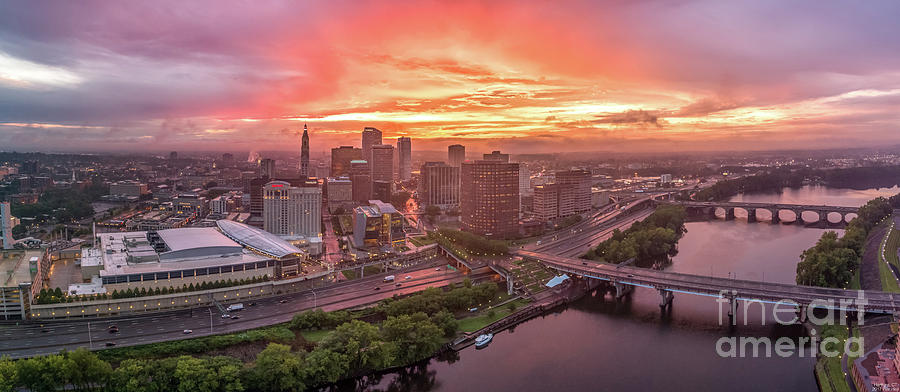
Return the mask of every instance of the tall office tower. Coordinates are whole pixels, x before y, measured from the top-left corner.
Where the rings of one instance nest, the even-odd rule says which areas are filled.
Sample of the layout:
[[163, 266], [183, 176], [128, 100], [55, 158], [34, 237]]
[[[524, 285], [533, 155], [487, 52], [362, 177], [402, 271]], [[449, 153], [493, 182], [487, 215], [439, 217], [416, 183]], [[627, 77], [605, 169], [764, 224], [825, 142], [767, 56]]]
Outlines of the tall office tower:
[[12, 234], [12, 219], [9, 202], [0, 202], [0, 240], [2, 240], [2, 249], [12, 249], [14, 242]]
[[519, 232], [518, 220], [519, 210], [519, 182], [518, 173], [519, 165], [515, 163], [482, 160], [473, 162], [464, 162], [461, 167], [460, 180], [460, 207], [462, 228], [467, 231], [484, 236], [503, 238], [515, 237]]
[[391, 203], [392, 187], [393, 183], [388, 181], [377, 180], [372, 182], [372, 198], [369, 200], [379, 200], [386, 203]]
[[532, 194], [531, 184], [530, 171], [525, 163], [519, 162], [519, 180], [520, 196], [527, 196]]
[[330, 176], [334, 177], [347, 176], [350, 174], [351, 162], [355, 160], [361, 160], [363, 155], [362, 150], [351, 146], [341, 146], [337, 148], [332, 148], [331, 153], [331, 171]]
[[321, 230], [321, 216], [322, 192], [317, 182], [312, 180], [300, 182], [299, 186], [293, 186], [287, 181], [272, 181], [266, 184], [263, 190], [264, 206], [263, 204], [264, 230], [274, 234], [282, 236], [311, 238], [320, 236]]
[[169, 158], [170, 160], [174, 160], [178, 158], [178, 153], [175, 151], [173, 151], [169, 153]]
[[459, 207], [460, 178], [459, 180], [460, 168], [448, 165], [443, 162], [426, 162], [421, 168], [421, 174], [419, 182], [419, 198], [424, 206], [434, 205], [444, 209]]
[[394, 147], [390, 145], [382, 145], [381, 144], [372, 146], [370, 168], [373, 181], [382, 181], [393, 182], [393, 169]]
[[590, 171], [581, 169], [562, 171], [555, 173], [556, 182], [560, 187], [560, 197], [559, 216], [563, 217], [585, 212], [590, 211], [591, 207], [591, 186], [592, 176]]
[[543, 221], [548, 221], [559, 217], [559, 184], [543, 184], [535, 187], [532, 203], [533, 210], [537, 218]]
[[273, 159], [265, 158], [259, 161], [259, 174], [260, 178], [275, 178], [275, 163]]
[[448, 146], [448, 161], [450, 165], [456, 167], [460, 167], [465, 160], [465, 146], [457, 144]]
[[349, 174], [352, 186], [353, 201], [361, 203], [367, 203], [372, 197], [372, 177], [368, 162], [364, 160], [352, 160]]
[[309, 176], [309, 137], [306, 123], [304, 124], [304, 128], [301, 140], [301, 158], [300, 171], [301, 176]]
[[365, 127], [362, 133], [362, 159], [371, 162], [372, 156], [372, 147], [375, 145], [382, 145], [382, 132], [376, 128], [372, 127]]
[[509, 161], [509, 154], [503, 154], [499, 152], [501, 151], [493, 151], [492, 153], [488, 154], [483, 154], [483, 159], [487, 161], [498, 161], [508, 163]]
[[408, 137], [399, 137], [397, 144], [399, 164], [399, 179], [402, 181], [408, 181], [411, 177], [411, 139]]

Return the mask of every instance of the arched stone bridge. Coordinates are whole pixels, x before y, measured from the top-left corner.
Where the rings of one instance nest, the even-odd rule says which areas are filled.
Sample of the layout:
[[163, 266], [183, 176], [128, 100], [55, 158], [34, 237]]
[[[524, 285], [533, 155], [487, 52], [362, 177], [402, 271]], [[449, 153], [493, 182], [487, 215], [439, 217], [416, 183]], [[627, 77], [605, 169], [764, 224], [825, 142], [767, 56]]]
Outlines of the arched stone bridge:
[[[796, 222], [806, 224], [818, 223], [831, 224], [836, 223], [828, 221], [828, 215], [834, 213], [840, 214], [841, 220], [836, 224], [844, 224], [850, 220], [848, 215], [857, 213], [858, 208], [852, 207], [800, 204], [762, 203], [748, 202], [709, 202], [687, 201], [665, 201], [661, 200], [657, 203], [681, 205], [687, 210], [688, 214], [694, 216], [703, 215], [715, 218], [716, 208], [722, 208], [725, 212], [725, 219], [730, 220], [735, 218], [735, 209], [741, 209], [746, 210], [749, 222], [757, 222], [757, 210], [768, 210], [771, 215], [771, 223], [780, 223], [779, 211], [792, 211], [796, 217]], [[803, 212], [811, 212], [817, 215], [818, 219], [814, 221], [806, 221], [803, 217]]]

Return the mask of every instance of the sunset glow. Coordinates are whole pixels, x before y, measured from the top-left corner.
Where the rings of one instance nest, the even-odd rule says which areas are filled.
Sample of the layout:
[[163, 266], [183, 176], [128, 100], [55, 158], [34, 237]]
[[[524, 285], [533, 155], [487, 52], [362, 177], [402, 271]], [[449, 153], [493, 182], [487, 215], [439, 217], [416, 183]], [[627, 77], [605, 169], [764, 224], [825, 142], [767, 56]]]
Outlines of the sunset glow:
[[295, 150], [303, 123], [309, 124], [315, 153], [340, 144], [353, 144], [364, 126], [377, 126], [389, 138], [412, 135], [419, 150], [439, 150], [459, 139], [476, 149], [502, 149], [514, 152], [617, 150], [646, 151], [732, 149], [815, 148], [881, 145], [900, 141], [900, 28], [895, 19], [900, 6], [893, 2], [846, 3], [677, 1], [619, 2], [477, 2], [172, 2], [58, 4], [52, 8], [26, 2], [0, 13], [0, 144], [10, 149], [159, 150], [188, 147], [200, 150]]

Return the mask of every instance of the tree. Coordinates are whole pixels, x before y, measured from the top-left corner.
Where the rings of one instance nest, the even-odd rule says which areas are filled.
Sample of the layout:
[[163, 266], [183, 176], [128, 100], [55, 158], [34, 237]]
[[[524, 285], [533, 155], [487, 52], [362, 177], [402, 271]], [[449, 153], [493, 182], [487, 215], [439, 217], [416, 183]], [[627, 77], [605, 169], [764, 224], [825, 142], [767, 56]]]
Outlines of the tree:
[[408, 364], [429, 357], [439, 349], [443, 342], [443, 331], [432, 323], [424, 313], [416, 313], [411, 315], [392, 316], [382, 323], [382, 332], [386, 341], [391, 342], [396, 352], [396, 363]]
[[299, 354], [292, 353], [289, 346], [275, 343], [270, 343], [265, 349], [258, 354], [250, 375], [257, 389], [264, 391], [297, 391], [306, 389], [303, 375], [304, 365], [302, 358]]
[[211, 392], [220, 390], [217, 374], [215, 370], [209, 367], [206, 361], [188, 356], [179, 356], [177, 360], [174, 376], [178, 383], [177, 391], [182, 392]]
[[305, 379], [311, 386], [334, 383], [349, 372], [350, 368], [346, 356], [331, 350], [319, 348], [311, 352], [305, 359], [304, 373]]
[[448, 338], [453, 336], [457, 332], [458, 326], [458, 322], [451, 312], [443, 310], [439, 312], [432, 315], [431, 318], [432, 323], [438, 327], [443, 331], [444, 337]]
[[390, 354], [385, 348], [381, 339], [381, 334], [377, 327], [368, 323], [358, 320], [352, 320], [339, 326], [320, 343], [320, 349], [330, 350], [343, 355], [350, 368], [355, 371], [366, 370], [376, 370], [387, 366], [390, 361]]
[[96, 388], [103, 383], [106, 382], [112, 371], [110, 364], [102, 360], [95, 354], [83, 348], [80, 348], [67, 354], [67, 363], [68, 368], [66, 371], [69, 376], [70, 383], [74, 386], [76, 391], [88, 391]]
[[22, 385], [28, 389], [35, 392], [53, 392], [67, 384], [69, 380], [67, 372], [70, 368], [65, 357], [61, 355], [49, 355], [47, 356], [34, 357], [18, 362], [18, 368], [19, 380]]
[[8, 356], [3, 356], [0, 360], [0, 392], [14, 392], [18, 384], [18, 371], [16, 363]]

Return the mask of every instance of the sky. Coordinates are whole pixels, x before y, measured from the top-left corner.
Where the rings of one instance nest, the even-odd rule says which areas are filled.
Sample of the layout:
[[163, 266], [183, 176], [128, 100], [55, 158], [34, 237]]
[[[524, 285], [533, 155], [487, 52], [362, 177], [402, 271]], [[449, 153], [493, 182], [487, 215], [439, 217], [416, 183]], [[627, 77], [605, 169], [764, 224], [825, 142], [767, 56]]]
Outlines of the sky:
[[448, 144], [461, 143], [476, 151], [499, 149], [514, 153], [581, 151], [643, 152], [843, 148], [900, 145], [900, 1], [725, 1], [715, 0], [651, 1], [220, 1], [0, 1], [0, 150], [45, 151], [299, 151], [299, 134], [308, 123], [314, 154], [339, 145], [359, 145], [364, 126], [381, 128], [388, 144], [400, 136], [412, 136], [414, 150], [444, 150]]

